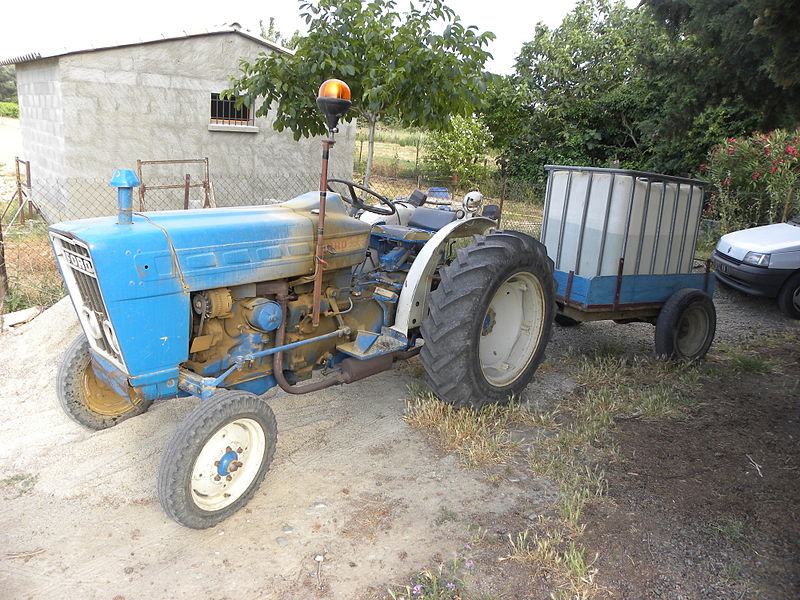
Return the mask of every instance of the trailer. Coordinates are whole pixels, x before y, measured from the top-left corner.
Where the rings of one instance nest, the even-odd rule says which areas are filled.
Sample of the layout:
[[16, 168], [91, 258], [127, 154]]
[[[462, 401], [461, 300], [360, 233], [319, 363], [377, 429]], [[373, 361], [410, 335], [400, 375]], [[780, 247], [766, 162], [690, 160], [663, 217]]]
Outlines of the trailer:
[[713, 303], [714, 277], [708, 262], [695, 259], [695, 252], [706, 183], [698, 180], [630, 170], [572, 166], [546, 165], [548, 175], [540, 239], [554, 263], [557, 309], [556, 322], [563, 326], [574, 326], [587, 321], [612, 320], [618, 323], [647, 322], [655, 325], [655, 350], [660, 355], [688, 360], [704, 357], [713, 341], [716, 327], [716, 311]]

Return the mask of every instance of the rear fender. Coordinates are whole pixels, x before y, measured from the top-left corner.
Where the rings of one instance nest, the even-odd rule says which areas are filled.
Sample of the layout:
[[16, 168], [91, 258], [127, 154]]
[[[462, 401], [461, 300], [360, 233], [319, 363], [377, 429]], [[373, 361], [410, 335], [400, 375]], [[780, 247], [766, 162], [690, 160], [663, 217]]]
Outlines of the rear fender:
[[497, 222], [480, 216], [470, 219], [452, 222], [435, 233], [425, 244], [416, 257], [410, 269], [398, 301], [395, 323], [391, 329], [406, 337], [409, 329], [419, 327], [427, 312], [427, 299], [431, 288], [432, 278], [440, 262], [441, 252], [448, 240], [485, 234], [491, 229], [497, 227]]

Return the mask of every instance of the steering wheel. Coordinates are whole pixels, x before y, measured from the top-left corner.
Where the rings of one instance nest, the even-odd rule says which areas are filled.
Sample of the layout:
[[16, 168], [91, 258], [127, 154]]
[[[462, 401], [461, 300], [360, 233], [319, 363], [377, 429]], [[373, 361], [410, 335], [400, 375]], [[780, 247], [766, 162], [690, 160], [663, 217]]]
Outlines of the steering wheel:
[[[360, 209], [380, 215], [387, 216], [397, 213], [395, 205], [389, 199], [366, 187], [352, 181], [335, 178], [329, 178], [327, 188], [331, 192], [338, 193], [329, 185], [332, 183], [338, 183], [344, 185], [348, 188], [350, 194], [350, 198], [341, 196], [344, 201], [350, 204], [356, 209]], [[372, 206], [365, 203], [356, 193], [356, 189], [374, 197], [388, 208], [383, 208], [379, 206]]]

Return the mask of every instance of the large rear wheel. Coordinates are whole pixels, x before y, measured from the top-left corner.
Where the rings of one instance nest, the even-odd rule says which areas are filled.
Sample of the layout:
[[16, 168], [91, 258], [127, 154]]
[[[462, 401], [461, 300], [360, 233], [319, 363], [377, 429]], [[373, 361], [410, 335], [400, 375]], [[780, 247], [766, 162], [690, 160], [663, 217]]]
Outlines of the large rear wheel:
[[552, 264], [541, 244], [527, 235], [513, 231], [498, 231], [486, 236], [476, 236], [474, 242], [465, 248], [460, 248], [452, 264], [440, 270], [441, 283], [430, 295], [429, 310], [421, 329], [425, 342], [420, 355], [426, 371], [427, 382], [436, 395], [453, 406], [478, 408], [491, 403], [504, 403], [527, 386], [541, 361], [549, 338], [555, 308]]
[[90, 346], [85, 334], [80, 334], [68, 347], [62, 358], [56, 378], [57, 394], [61, 405], [66, 414], [80, 424], [90, 429], [98, 430], [111, 427], [127, 419], [145, 412], [154, 401], [141, 398], [133, 393], [122, 397], [96, 376], [91, 364]]

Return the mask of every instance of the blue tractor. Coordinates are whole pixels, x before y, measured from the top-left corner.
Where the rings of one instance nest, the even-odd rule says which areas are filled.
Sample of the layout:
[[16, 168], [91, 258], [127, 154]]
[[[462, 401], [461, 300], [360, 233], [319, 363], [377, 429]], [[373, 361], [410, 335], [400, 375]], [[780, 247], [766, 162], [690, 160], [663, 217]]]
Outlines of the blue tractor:
[[327, 179], [327, 160], [339, 119], [351, 105], [346, 84], [331, 79], [320, 88], [318, 103], [327, 119], [329, 134], [323, 145], [321, 189], [277, 205], [142, 213], [132, 211], [131, 193], [138, 182], [132, 171], [117, 171], [110, 184], [118, 188], [118, 216], [58, 223], [49, 228], [54, 252], [84, 332], [66, 350], [57, 375], [58, 398], [67, 414], [86, 428], [103, 429], [144, 412], [157, 399], [193, 396], [202, 400], [180, 425], [164, 451], [156, 487], [162, 507], [178, 523], [196, 529], [214, 526], [246, 504], [265, 477], [276, 449], [277, 427], [273, 411], [261, 396], [276, 385], [289, 394], [301, 394], [358, 380], [391, 368], [394, 362], [420, 354], [431, 390], [451, 405], [477, 408], [492, 402], [506, 402], [528, 384], [543, 356], [555, 310], [552, 262], [539, 242], [517, 231], [496, 231], [496, 217], [473, 192], [458, 211], [427, 207], [420, 191], [405, 200], [392, 201], [351, 181]]

